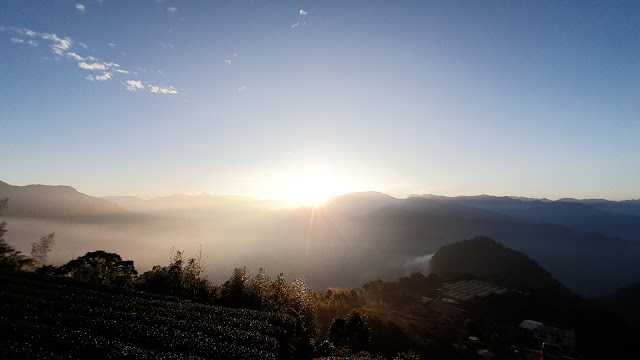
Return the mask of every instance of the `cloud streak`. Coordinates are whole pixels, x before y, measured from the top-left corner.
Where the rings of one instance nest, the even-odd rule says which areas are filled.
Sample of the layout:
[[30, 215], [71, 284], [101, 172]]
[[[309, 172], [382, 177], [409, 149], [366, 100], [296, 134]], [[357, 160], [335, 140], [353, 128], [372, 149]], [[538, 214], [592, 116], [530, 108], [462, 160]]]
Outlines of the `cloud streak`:
[[[34, 47], [38, 46], [37, 40], [43, 41], [47, 44], [49, 49], [56, 59], [68, 59], [76, 62], [79, 69], [90, 72], [84, 79], [94, 82], [104, 82], [114, 79], [116, 75], [126, 75], [131, 74], [129, 70], [122, 68], [120, 64], [113, 62], [103, 61], [96, 57], [89, 55], [83, 55], [81, 51], [76, 50], [79, 48], [86, 50], [89, 48], [86, 44], [80, 42], [76, 43], [69, 37], [63, 37], [54, 33], [40, 32], [25, 28], [2, 28], [2, 32], [9, 30], [18, 36], [13, 36], [9, 39], [12, 43], [19, 44], [26, 44]], [[173, 86], [145, 85], [142, 80], [134, 80], [128, 79], [124, 83], [126, 90], [133, 92], [142, 91], [158, 95], [174, 95], [180, 92]], [[109, 43], [108, 45], [113, 48], [115, 44]]]
[[106, 70], [106, 65], [101, 63], [91, 63], [82, 62], [78, 63], [78, 65], [81, 69], [86, 70], [93, 71]]
[[154, 85], [149, 85], [148, 88], [151, 93], [159, 95], [173, 95], [178, 94], [178, 92], [175, 88], [171, 86], [167, 87], [163, 87]]
[[142, 81], [138, 80], [126, 80], [124, 83], [127, 90], [133, 92], [135, 92], [140, 91], [145, 89], [145, 87]]

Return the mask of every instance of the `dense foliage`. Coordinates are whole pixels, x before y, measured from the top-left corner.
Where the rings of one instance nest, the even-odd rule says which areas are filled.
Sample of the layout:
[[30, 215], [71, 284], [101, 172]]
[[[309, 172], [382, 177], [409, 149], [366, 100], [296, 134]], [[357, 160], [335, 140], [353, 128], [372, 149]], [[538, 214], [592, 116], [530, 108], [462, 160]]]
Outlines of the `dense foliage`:
[[3, 284], [0, 294], [0, 352], [0, 358], [39, 358], [48, 357], [71, 358], [161, 358], [170, 359], [188, 356], [194, 358], [251, 359], [272, 359], [288, 356], [289, 347], [288, 340], [289, 334], [295, 332], [295, 320], [283, 314], [252, 311], [244, 309], [232, 309], [181, 301], [177, 299], [129, 290], [80, 283], [62, 278], [43, 277], [30, 273], [5, 272], [0, 273], [0, 280]]
[[352, 312], [345, 318], [335, 318], [330, 327], [328, 337], [333, 343], [339, 346], [346, 346], [356, 353], [366, 348], [371, 339], [371, 331], [369, 327], [368, 322], [364, 316], [357, 312]]
[[124, 286], [131, 284], [137, 272], [135, 269], [133, 261], [123, 261], [120, 255], [99, 250], [100, 251], [89, 252], [85, 255], [70, 261], [53, 272], [68, 277], [97, 284]]

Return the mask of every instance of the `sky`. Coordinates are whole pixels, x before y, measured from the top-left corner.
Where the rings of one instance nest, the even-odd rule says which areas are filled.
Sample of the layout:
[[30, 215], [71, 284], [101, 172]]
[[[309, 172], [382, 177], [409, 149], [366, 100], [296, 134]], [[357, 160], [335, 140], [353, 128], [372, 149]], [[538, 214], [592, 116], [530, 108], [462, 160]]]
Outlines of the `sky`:
[[177, 193], [235, 194], [268, 198], [321, 198], [341, 192], [375, 190], [398, 196], [428, 193], [449, 195], [490, 194], [555, 198], [566, 197], [623, 199], [640, 197], [640, 5], [633, 1], [236, 1], [118, 0], [2, 0], [0, 12], [0, 180], [19, 185], [35, 183], [70, 185], [91, 195], [125, 195], [156, 196]]

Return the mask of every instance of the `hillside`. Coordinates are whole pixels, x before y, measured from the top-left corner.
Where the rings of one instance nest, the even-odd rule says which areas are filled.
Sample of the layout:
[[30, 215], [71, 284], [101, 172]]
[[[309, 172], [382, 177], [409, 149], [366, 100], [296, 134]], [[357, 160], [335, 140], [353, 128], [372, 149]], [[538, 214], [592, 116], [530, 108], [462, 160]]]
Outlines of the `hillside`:
[[640, 257], [640, 243], [609, 237], [595, 233], [584, 233], [563, 225], [534, 223], [497, 212], [447, 201], [422, 198], [408, 198], [355, 218], [350, 225], [360, 241], [381, 251], [386, 256], [399, 255], [412, 256], [408, 261], [435, 252], [442, 246], [481, 235], [496, 239], [511, 248], [527, 255], [539, 263], [563, 283], [575, 291], [585, 295], [603, 294], [623, 286], [640, 277], [640, 270], [634, 265]]
[[487, 210], [532, 223], [542, 223], [562, 225], [583, 232], [597, 232], [606, 236], [623, 238], [629, 240], [640, 240], [640, 211], [637, 201], [582, 200], [572, 199], [562, 199], [555, 201], [544, 199], [539, 199], [505, 196], [501, 197], [488, 195], [449, 197], [429, 195], [423, 197], [433, 201], [449, 204], [453, 204]]
[[277, 359], [280, 351], [286, 351], [286, 334], [292, 324], [285, 315], [203, 305], [160, 296], [105, 287], [98, 287], [57, 278], [43, 278], [31, 273], [0, 272], [0, 281], [3, 285], [0, 295], [0, 352], [3, 358], [54, 358], [77, 359], [89, 358], [112, 359], [130, 358], [134, 359], [205, 359], [214, 356], [218, 359]]
[[637, 329], [640, 329], [640, 282], [636, 282], [619, 290], [609, 295], [598, 299], [598, 302], [610, 310], [622, 316], [632, 323]]
[[69, 186], [34, 185], [16, 186], [0, 181], [0, 199], [9, 198], [9, 205], [5, 214], [7, 216], [31, 218], [75, 220], [103, 220], [109, 218], [122, 218], [129, 215], [125, 210], [111, 202], [84, 194]]
[[470, 275], [489, 280], [504, 287], [530, 291], [537, 295], [544, 297], [568, 298], [573, 296], [572, 292], [559, 282], [548, 272], [537, 263], [524, 254], [510, 249], [492, 239], [484, 237], [479, 237], [444, 246], [435, 253], [431, 260], [431, 268], [434, 273], [442, 275]]

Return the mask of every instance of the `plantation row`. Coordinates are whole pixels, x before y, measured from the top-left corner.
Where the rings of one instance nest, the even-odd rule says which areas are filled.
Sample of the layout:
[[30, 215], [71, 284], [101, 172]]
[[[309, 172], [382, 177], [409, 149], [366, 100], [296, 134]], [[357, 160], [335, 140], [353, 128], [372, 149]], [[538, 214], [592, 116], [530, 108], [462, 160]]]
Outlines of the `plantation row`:
[[[40, 306], [46, 306], [52, 312], [69, 312], [90, 314], [94, 317], [110, 318], [119, 313], [130, 318], [134, 315], [143, 314], [145, 320], [155, 319], [161, 321], [187, 321], [195, 323], [214, 324], [218, 326], [226, 326], [236, 329], [256, 331], [269, 336], [279, 336], [283, 331], [282, 326], [293, 326], [292, 322], [284, 316], [242, 309], [231, 309], [186, 302], [159, 300], [149, 300], [142, 297], [120, 294], [116, 295], [104, 293], [95, 290], [75, 289], [71, 286], [58, 289], [45, 283], [38, 283], [37, 287], [32, 284], [6, 282], [3, 290], [9, 293], [5, 296], [26, 296], [19, 303], [24, 306], [30, 302], [36, 302]], [[52, 303], [48, 299], [54, 295], [58, 301]]]
[[193, 303], [149, 294], [96, 288], [92, 289], [63, 279], [45, 279], [32, 274], [0, 273], [0, 335], [0, 358], [7, 358], [113, 358], [155, 358], [169, 359], [190, 357], [195, 358], [244, 359], [276, 359], [284, 338], [293, 332], [294, 322], [286, 316], [248, 310], [230, 309]]

